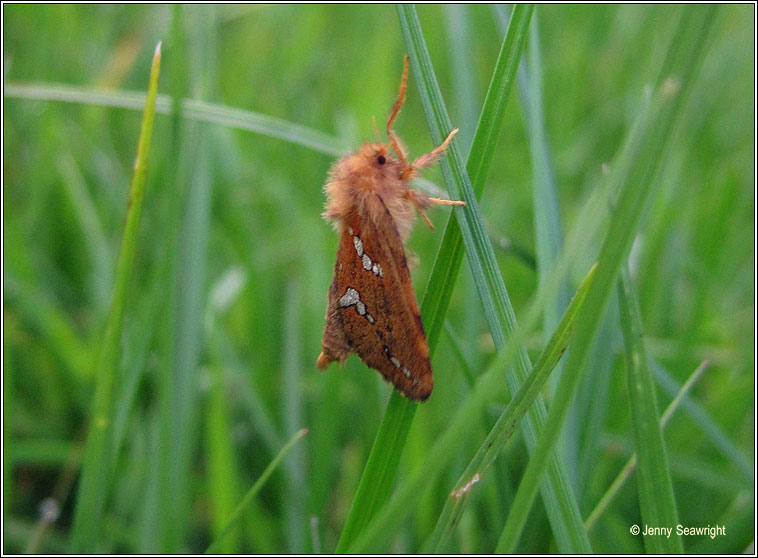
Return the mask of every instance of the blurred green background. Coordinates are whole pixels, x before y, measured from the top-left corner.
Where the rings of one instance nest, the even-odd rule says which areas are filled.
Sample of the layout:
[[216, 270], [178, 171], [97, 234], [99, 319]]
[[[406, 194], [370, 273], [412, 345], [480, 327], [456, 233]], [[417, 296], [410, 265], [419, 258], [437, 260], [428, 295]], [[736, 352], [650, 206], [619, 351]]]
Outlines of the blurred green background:
[[[164, 41], [160, 93], [258, 113], [298, 126], [291, 141], [271, 131], [242, 130], [249, 121], [237, 114], [216, 125], [162, 114], [156, 120], [132, 291], [128, 292], [116, 404], [117, 465], [106, 499], [97, 552], [200, 552], [288, 438], [302, 427], [309, 430], [258, 495], [225, 543], [228, 552], [332, 552], [340, 534], [391, 388], [353, 356], [343, 369], [315, 370], [338, 237], [321, 217], [324, 179], [337, 154], [373, 137], [372, 114], [382, 124], [396, 95], [405, 47], [393, 6], [329, 6], [3, 5], [4, 52], [3, 188], [4, 552], [59, 552], [67, 550], [93, 387], [94, 360], [108, 312], [142, 110], [103, 106], [94, 93], [105, 93], [107, 103], [124, 103], [146, 88], [154, 46]], [[690, 526], [727, 525], [725, 537], [684, 537], [688, 552], [741, 552], [754, 542], [754, 242], [755, 166], [754, 5], [720, 6], [707, 54], [630, 258], [662, 409], [703, 359], [711, 364], [664, 432], [681, 524]], [[539, 6], [536, 10], [541, 48], [544, 116], [565, 236], [581, 234], [580, 211], [601, 182], [660, 66], [679, 6]], [[616, 305], [611, 303], [605, 332], [589, 365], [604, 382], [581, 385], [563, 449], [582, 514], [587, 517], [634, 449]], [[463, 153], [473, 133], [503, 34], [501, 14], [489, 6], [420, 5], [417, 11]], [[535, 292], [532, 168], [520, 101], [515, 88], [481, 206], [517, 316]], [[447, 315], [450, 332], [435, 355], [435, 393], [417, 412], [398, 475], [418, 462], [469, 390], [459, 358], [477, 375], [495, 353], [465, 262]], [[526, 461], [523, 439], [518, 434], [497, 462], [496, 474], [483, 479], [451, 543], [450, 552], [492, 552]], [[441, 481], [422, 495], [403, 531], [388, 534], [385, 551], [415, 552], [430, 533], [448, 493], [505, 403], [504, 399], [460, 445]], [[640, 519], [634, 476], [590, 532], [594, 552], [641, 552], [643, 540], [628, 533]], [[433, 149], [413, 75], [406, 104], [394, 127], [414, 156]], [[412, 279], [421, 298], [449, 210], [431, 209], [435, 232], [419, 224], [408, 246], [420, 258]], [[538, 498], [518, 550], [525, 552], [554, 552], [548, 523]], [[161, 488], [170, 470], [179, 475], [178, 504]], [[528, 345], [537, 355], [546, 332], [534, 332]], [[63, 84], [71, 102], [48, 100]], [[179, 455], [180, 471], [166, 469], [167, 455]], [[424, 177], [443, 186], [441, 171], [434, 167]], [[582, 278], [592, 260], [590, 255], [572, 273]], [[182, 430], [174, 433], [168, 416], [183, 417]]]

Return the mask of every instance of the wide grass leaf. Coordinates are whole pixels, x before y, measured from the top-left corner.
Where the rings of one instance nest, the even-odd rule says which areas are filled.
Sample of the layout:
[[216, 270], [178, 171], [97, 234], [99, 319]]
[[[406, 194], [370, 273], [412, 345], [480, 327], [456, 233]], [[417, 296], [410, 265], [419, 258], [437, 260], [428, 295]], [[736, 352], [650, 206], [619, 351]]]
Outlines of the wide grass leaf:
[[102, 342], [96, 364], [95, 390], [91, 412], [80, 484], [78, 491], [71, 541], [71, 551], [78, 554], [97, 551], [102, 516], [114, 467], [114, 462], [111, 447], [113, 440], [113, 410], [118, 394], [114, 392], [119, 365], [125, 301], [132, 277], [132, 270], [146, 183], [149, 154], [151, 143], [161, 58], [159, 42], [154, 56], [138, 145], [137, 156], [128, 199], [125, 224], [120, 253], [118, 258], [112, 302]]
[[[621, 327], [625, 339], [627, 370], [627, 381], [634, 436], [638, 459], [638, 488], [642, 521], [645, 526], [661, 527], [679, 525], [678, 514], [659, 417], [656, 400], [656, 394], [643, 340], [643, 330], [636, 296], [627, 269], [622, 269], [618, 287]], [[645, 550], [652, 554], [683, 553], [682, 536], [673, 530], [671, 536], [645, 535]]]

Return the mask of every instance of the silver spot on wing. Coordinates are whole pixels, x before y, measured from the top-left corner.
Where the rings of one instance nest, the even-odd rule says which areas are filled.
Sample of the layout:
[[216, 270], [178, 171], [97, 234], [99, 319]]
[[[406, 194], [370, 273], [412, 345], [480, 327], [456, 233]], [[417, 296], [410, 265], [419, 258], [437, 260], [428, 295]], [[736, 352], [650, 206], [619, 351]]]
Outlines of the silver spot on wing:
[[351, 306], [355, 306], [356, 312], [360, 315], [365, 317], [372, 325], [376, 322], [373, 316], [367, 312], [367, 308], [364, 302], [361, 301], [359, 292], [355, 289], [351, 287], [347, 287], [345, 294], [339, 299], [339, 303], [342, 308], [347, 308]]
[[351, 287], [348, 287], [345, 294], [339, 300], [340, 305], [343, 307], [347, 307], [351, 306], [360, 302], [360, 296], [357, 290]]
[[358, 236], [353, 236], [353, 240], [355, 249], [359, 257], [363, 257], [363, 244], [361, 240]]

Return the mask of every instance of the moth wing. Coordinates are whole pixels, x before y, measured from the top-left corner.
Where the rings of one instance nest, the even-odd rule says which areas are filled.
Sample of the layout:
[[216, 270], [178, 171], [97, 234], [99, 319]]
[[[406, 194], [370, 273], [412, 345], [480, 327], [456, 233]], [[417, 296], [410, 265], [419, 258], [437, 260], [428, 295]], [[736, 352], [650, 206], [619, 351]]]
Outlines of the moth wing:
[[432, 391], [433, 383], [429, 351], [413, 288], [402, 242], [390, 214], [384, 206], [385, 211], [379, 224], [354, 212], [345, 219], [337, 257], [322, 347], [325, 351], [319, 359], [319, 366], [325, 354], [327, 360], [342, 360], [352, 352], [356, 352], [368, 366], [377, 370], [403, 394], [411, 400], [426, 400]]

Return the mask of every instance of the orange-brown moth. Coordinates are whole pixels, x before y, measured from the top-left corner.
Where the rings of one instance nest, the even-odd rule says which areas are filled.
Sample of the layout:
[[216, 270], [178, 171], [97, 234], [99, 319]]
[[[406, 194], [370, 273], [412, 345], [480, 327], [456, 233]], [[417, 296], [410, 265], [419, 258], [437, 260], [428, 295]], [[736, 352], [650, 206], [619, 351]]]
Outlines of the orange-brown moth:
[[404, 146], [392, 130], [392, 125], [405, 100], [409, 58], [406, 54], [399, 93], [387, 121], [388, 144], [381, 144], [376, 127], [377, 143], [366, 143], [355, 153], [346, 156], [334, 163], [324, 188], [327, 200], [324, 218], [333, 222], [340, 238], [332, 283], [329, 291], [325, 326], [317, 366], [323, 370], [333, 361], [343, 362], [351, 353], [357, 353], [366, 365], [377, 370], [407, 398], [418, 401], [426, 400], [432, 391], [433, 381], [429, 349], [410, 277], [403, 244], [411, 230], [416, 210], [432, 226], [423, 211], [432, 204], [465, 205], [465, 202], [432, 198], [410, 187], [410, 182], [420, 170], [433, 164], [443, 153], [457, 130], [453, 130], [439, 147], [409, 163]]

